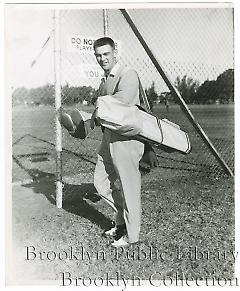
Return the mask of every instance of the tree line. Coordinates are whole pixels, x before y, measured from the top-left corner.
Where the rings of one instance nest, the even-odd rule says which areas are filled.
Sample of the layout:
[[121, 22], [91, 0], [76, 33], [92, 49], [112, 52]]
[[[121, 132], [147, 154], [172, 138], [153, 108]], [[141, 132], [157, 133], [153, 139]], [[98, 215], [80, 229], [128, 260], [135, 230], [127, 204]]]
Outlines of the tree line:
[[[177, 76], [175, 83], [176, 87], [187, 104], [201, 104], [224, 103], [230, 103], [234, 102], [234, 69], [228, 69], [218, 76], [216, 80], [207, 80], [200, 85], [198, 81], [194, 80], [186, 75], [181, 78]], [[28, 89], [24, 87], [19, 87], [15, 89], [12, 95], [12, 99], [13, 105], [21, 104], [38, 105], [42, 104], [45, 105], [54, 105], [54, 85], [50, 84], [45, 85], [40, 87]], [[98, 90], [97, 90], [90, 86], [83, 86], [77, 87], [67, 84], [62, 87], [61, 93], [62, 95], [62, 104], [71, 105], [81, 103], [85, 100], [86, 104], [90, 104], [92, 99], [98, 95]], [[165, 102], [167, 97], [171, 102], [177, 102], [171, 95], [171, 93], [165, 94], [157, 94], [154, 81], [151, 86], [145, 90], [151, 105], [158, 100], [160, 102]]]
[[[40, 87], [28, 89], [24, 87], [19, 87], [13, 91], [12, 97], [13, 105], [23, 104], [34, 105], [54, 105], [55, 101], [55, 89], [53, 84], [47, 84]], [[70, 105], [74, 104], [81, 103], [85, 100], [89, 104], [92, 98], [98, 94], [97, 90], [89, 86], [81, 86], [77, 87], [73, 86], [69, 86], [69, 84], [65, 84], [61, 89], [61, 95], [62, 103], [66, 105]]]
[[[187, 104], [207, 104], [222, 103], [220, 104], [233, 103], [234, 101], [234, 69], [228, 69], [218, 76], [216, 80], [207, 80], [200, 85], [198, 81], [194, 80], [186, 75], [181, 78], [177, 77], [174, 84], [183, 98]], [[163, 94], [157, 95], [155, 88], [155, 83], [153, 82], [150, 88], [145, 91], [151, 104], [157, 101], [165, 102], [167, 97], [169, 101], [177, 102], [171, 94], [170, 92], [166, 92]]]

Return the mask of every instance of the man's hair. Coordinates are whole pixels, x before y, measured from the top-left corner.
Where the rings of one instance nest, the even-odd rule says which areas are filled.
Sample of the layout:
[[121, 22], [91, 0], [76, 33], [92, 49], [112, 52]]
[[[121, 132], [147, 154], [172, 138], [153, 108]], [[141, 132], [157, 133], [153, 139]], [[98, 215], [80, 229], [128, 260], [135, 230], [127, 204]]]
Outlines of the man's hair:
[[113, 40], [109, 37], [103, 37], [101, 38], [100, 38], [94, 41], [94, 42], [93, 46], [94, 50], [98, 47], [109, 44], [114, 50], [115, 48], [115, 44]]

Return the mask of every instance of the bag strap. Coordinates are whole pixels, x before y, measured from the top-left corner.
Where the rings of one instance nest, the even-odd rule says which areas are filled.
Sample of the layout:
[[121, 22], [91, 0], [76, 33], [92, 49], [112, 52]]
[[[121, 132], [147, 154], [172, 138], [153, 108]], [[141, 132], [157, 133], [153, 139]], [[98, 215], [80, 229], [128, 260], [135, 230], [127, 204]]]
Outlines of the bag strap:
[[[139, 76], [138, 75], [139, 87], [139, 97], [140, 105], [144, 104], [144, 108], [148, 113], [152, 113], [151, 110], [146, 94], [142, 86]], [[130, 67], [123, 67], [120, 72], [120, 75], [124, 74], [126, 72], [131, 69], [134, 69]], [[114, 86], [114, 90], [115, 92], [118, 83], [117, 81], [116, 84]]]
[[151, 113], [151, 109], [149, 103], [145, 92], [143, 88], [139, 77], [138, 76], [139, 84], [139, 92], [140, 104], [143, 103], [144, 105], [144, 107], [148, 113]]

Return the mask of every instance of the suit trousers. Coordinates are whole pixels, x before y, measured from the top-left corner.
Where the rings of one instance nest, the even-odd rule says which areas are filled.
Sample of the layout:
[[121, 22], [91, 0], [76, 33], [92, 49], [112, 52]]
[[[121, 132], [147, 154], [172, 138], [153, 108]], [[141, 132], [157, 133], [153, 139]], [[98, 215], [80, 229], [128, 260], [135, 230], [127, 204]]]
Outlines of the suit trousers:
[[[119, 225], [125, 223], [130, 244], [139, 240], [139, 236], [141, 223], [141, 174], [139, 170], [139, 162], [143, 155], [144, 151], [144, 144], [139, 141], [126, 137], [120, 135], [114, 132], [109, 129], [105, 128], [101, 145], [98, 154], [98, 159], [96, 165], [94, 176], [94, 185], [100, 196], [104, 198], [116, 212], [116, 224]], [[119, 178], [121, 187], [121, 189], [118, 188], [116, 183]]]

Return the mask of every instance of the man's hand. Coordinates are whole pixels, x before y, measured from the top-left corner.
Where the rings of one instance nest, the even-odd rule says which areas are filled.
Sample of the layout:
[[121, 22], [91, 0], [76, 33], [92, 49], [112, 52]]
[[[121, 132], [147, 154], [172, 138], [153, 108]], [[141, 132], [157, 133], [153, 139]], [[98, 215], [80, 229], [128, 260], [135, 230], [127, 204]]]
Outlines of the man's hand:
[[100, 126], [101, 125], [97, 119], [96, 116], [96, 110], [98, 109], [95, 109], [93, 113], [91, 118], [90, 125], [91, 129], [94, 129], [95, 126]]
[[95, 105], [98, 98], [98, 96], [94, 96], [93, 98], [92, 96], [91, 103], [93, 105]]

